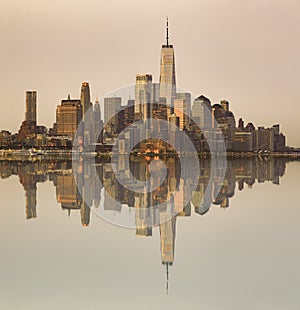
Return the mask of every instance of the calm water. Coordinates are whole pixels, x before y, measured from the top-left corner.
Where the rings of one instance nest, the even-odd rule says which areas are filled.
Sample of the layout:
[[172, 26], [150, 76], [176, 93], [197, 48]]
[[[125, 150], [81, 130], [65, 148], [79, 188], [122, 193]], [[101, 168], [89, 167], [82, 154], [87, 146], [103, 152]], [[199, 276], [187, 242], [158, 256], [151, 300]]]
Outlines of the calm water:
[[[142, 196], [127, 189], [118, 182], [109, 163], [96, 163], [91, 170], [87, 162], [79, 162], [75, 170], [71, 162], [49, 163], [0, 163], [1, 225], [0, 308], [6, 309], [180, 309], [184, 307], [188, 309], [300, 309], [300, 242], [300, 206], [297, 197], [299, 189], [300, 162], [289, 162], [278, 160], [229, 160], [223, 180], [218, 170], [213, 172], [209, 161], [201, 162], [201, 172], [198, 180], [193, 174], [193, 167], [188, 167], [184, 176], [180, 173], [181, 167], [175, 159], [167, 161], [166, 180], [160, 183], [153, 193]], [[185, 194], [177, 196], [172, 203], [175, 216], [158, 226], [148, 227], [160, 220], [164, 210], [154, 207], [170, 198], [170, 192], [181, 184], [193, 197], [184, 210], [178, 209], [179, 200], [185, 201]], [[148, 180], [149, 161], [144, 160], [119, 168], [126, 182], [131, 184], [129, 172], [140, 181]], [[135, 228], [123, 228], [110, 222], [117, 223]], [[138, 206], [146, 207], [136, 212]], [[94, 207], [91, 213], [88, 203]], [[154, 170], [161, 171], [158, 165]]]

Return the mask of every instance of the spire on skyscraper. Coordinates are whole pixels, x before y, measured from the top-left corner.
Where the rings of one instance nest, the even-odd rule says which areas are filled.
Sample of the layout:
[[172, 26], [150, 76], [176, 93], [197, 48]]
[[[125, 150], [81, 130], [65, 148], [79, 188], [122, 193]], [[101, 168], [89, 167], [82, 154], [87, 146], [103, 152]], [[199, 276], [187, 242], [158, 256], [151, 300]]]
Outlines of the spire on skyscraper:
[[167, 17], [166, 32], [166, 42], [167, 48], [169, 45], [169, 32], [168, 21], [168, 17]]

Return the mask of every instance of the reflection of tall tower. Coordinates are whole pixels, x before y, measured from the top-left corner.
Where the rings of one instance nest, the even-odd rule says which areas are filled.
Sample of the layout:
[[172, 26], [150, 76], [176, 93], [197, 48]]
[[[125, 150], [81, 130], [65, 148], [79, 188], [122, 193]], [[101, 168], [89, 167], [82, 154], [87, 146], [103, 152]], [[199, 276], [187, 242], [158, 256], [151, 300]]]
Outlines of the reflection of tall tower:
[[36, 125], [36, 110], [37, 92], [35, 91], [26, 91], [26, 108], [25, 117], [25, 121], [30, 121], [35, 123]]
[[[168, 23], [167, 19], [167, 27], [166, 44], [162, 46], [161, 54], [160, 71], [160, 98], [166, 98], [166, 105], [171, 108], [173, 108], [174, 102], [176, 95], [176, 86], [175, 65], [175, 61], [174, 50], [173, 45], [169, 45]], [[169, 117], [172, 111], [168, 111], [168, 115]]]
[[36, 198], [36, 187], [34, 184], [34, 188], [27, 189], [25, 190], [26, 202], [26, 219], [30, 219], [35, 218], [37, 217], [36, 208], [36, 203], [37, 205]]
[[90, 207], [84, 202], [83, 201], [81, 208], [81, 220], [82, 226], [88, 226], [90, 222]]
[[170, 214], [167, 212], [162, 212], [164, 213], [160, 213], [160, 222], [161, 224], [159, 226], [160, 230], [161, 250], [161, 258], [162, 264], [167, 265], [172, 265], [174, 261], [175, 243], [176, 221], [176, 217], [174, 217], [170, 218]]
[[166, 266], [167, 286], [166, 288], [168, 293], [169, 279], [169, 266], [172, 266], [174, 261], [175, 245], [176, 222], [176, 216], [171, 218], [171, 219], [168, 217], [171, 215], [167, 212], [163, 212], [165, 213], [160, 213], [160, 222], [161, 224], [159, 226], [160, 230], [161, 252], [161, 258], [162, 264]]

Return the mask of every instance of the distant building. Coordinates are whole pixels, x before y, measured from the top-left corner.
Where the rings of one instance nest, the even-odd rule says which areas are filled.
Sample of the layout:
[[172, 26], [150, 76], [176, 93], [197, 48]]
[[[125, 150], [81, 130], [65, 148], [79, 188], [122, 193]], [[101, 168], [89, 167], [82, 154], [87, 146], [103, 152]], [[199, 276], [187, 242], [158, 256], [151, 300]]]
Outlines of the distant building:
[[118, 114], [121, 108], [122, 97], [110, 97], [108, 98], [104, 98], [104, 121], [105, 137], [107, 144], [111, 139], [111, 143], [115, 137], [116, 136], [119, 124], [119, 116]]
[[249, 152], [253, 151], [253, 134], [250, 132], [240, 131], [236, 131], [234, 134], [233, 144], [232, 146], [232, 150], [238, 152]]
[[161, 53], [160, 72], [160, 98], [166, 98], [166, 105], [171, 109], [168, 112], [168, 118], [172, 114], [172, 110], [174, 106], [174, 101], [176, 97], [176, 85], [175, 62], [175, 58], [173, 45], [169, 45], [168, 20], [167, 25], [166, 43], [162, 47]]
[[152, 117], [153, 98], [152, 79], [152, 75], [150, 74], [137, 74], [136, 76], [135, 93], [135, 115], [137, 120], [143, 119], [144, 120], [148, 119]]
[[117, 122], [117, 116], [113, 121], [112, 118], [116, 116], [121, 107], [122, 98], [120, 97], [110, 97], [108, 98], [104, 98], [104, 123], [106, 124], [112, 122]]
[[135, 104], [134, 106], [135, 100], [131, 99], [129, 99], [127, 105], [122, 107], [121, 111], [118, 114], [118, 127], [117, 132], [119, 133], [129, 126], [134, 123], [135, 115]]
[[213, 105], [212, 110], [212, 114], [219, 127], [222, 131], [226, 148], [228, 150], [232, 150], [232, 145], [234, 137], [235, 127], [235, 119], [233, 114], [229, 109], [229, 105], [228, 101], [224, 100], [220, 103], [222, 104], [217, 104]]
[[34, 141], [33, 141], [37, 126], [36, 125], [37, 121], [36, 110], [37, 92], [35, 91], [26, 91], [25, 108], [25, 119], [22, 123], [19, 130], [17, 135], [17, 139], [22, 145], [23, 146], [27, 145], [26, 146], [30, 147], [34, 145]]
[[32, 122], [36, 124], [37, 120], [37, 92], [35, 91], [26, 91], [26, 106], [25, 117], [25, 121]]
[[191, 113], [191, 94], [189, 93], [176, 93], [176, 98], [174, 102], [174, 111], [177, 116], [178, 116], [180, 120], [179, 125], [181, 130], [186, 129], [188, 129], [189, 125], [189, 121]]
[[160, 84], [158, 83], [152, 83], [152, 101], [153, 103], [157, 103], [159, 102], [160, 88]]
[[199, 125], [202, 130], [211, 129], [213, 124], [212, 113], [211, 101], [207, 98], [205, 96], [201, 95], [194, 100], [192, 110], [192, 116], [194, 121]]
[[239, 118], [238, 125], [238, 129], [241, 131], [245, 130], [244, 129], [244, 122], [242, 118]]
[[80, 123], [82, 118], [82, 112], [83, 112], [82, 108], [81, 101], [77, 99], [73, 100], [69, 96], [67, 100], [62, 100], [60, 105], [57, 106], [56, 113], [56, 135], [61, 136], [67, 136], [71, 138], [74, 138], [77, 132]]
[[0, 133], [0, 148], [4, 148], [10, 145], [10, 144], [12, 140], [12, 136], [11, 132], [10, 132], [6, 130], [1, 130]]
[[261, 126], [255, 131], [255, 149], [259, 151], [261, 151], [260, 150], [273, 152], [274, 150], [274, 132], [273, 128], [265, 128]]
[[[90, 90], [89, 83], [87, 82], [83, 82], [81, 88], [81, 97], [82, 113], [83, 121], [87, 121], [89, 124], [91, 121], [91, 119], [86, 119], [86, 118], [88, 115], [86, 114], [90, 109], [92, 106], [91, 100], [90, 97]], [[89, 113], [89, 115], [89, 117], [91, 113]]]
[[100, 104], [98, 98], [97, 98], [94, 105], [93, 110], [92, 133], [91, 131], [91, 142], [94, 143], [102, 143], [103, 141], [103, 130], [102, 132], [103, 126], [103, 122], [101, 118], [101, 111]]
[[285, 150], [286, 148], [286, 143], [285, 136], [281, 133], [280, 132], [280, 128], [279, 124], [273, 125], [273, 127], [269, 128], [259, 127], [254, 131], [254, 126], [251, 124], [253, 127], [249, 126], [249, 124], [248, 124], [245, 129], [245, 130], [254, 132], [254, 145], [255, 150], [259, 151], [280, 152]]
[[278, 124], [274, 125], [273, 125], [274, 139], [274, 151], [278, 152], [283, 151], [286, 147], [286, 141], [285, 136], [281, 133], [280, 132], [280, 125]]

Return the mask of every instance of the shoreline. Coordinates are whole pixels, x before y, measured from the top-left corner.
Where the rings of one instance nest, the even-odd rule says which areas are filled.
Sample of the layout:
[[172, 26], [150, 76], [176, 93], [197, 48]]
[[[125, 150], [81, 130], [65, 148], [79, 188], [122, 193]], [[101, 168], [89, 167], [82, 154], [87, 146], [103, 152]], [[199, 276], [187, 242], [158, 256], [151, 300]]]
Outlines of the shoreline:
[[[89, 158], [102, 159], [107, 160], [112, 158], [112, 152], [104, 152], [106, 153], [98, 152], [75, 153], [70, 150], [46, 150], [34, 153], [33, 153], [28, 150], [0, 150], [0, 161], [59, 161], [63, 160], [70, 161], [74, 156], [79, 159], [80, 158], [86, 159]], [[238, 159], [245, 158], [243, 159], [258, 158], [268, 159], [275, 158], [281, 158], [300, 159], [300, 152], [274, 152], [268, 153], [246, 152], [227, 152], [226, 157], [229, 159]], [[149, 157], [147, 158], [155, 158], [159, 157], [164, 158], [170, 158], [178, 156], [178, 154], [172, 153], [155, 154], [151, 153], [144, 153], [134, 154], [120, 154], [119, 156], [129, 156], [133, 159]], [[198, 153], [199, 159], [207, 159], [211, 157], [224, 157], [220, 154], [213, 154], [205, 152]], [[195, 156], [195, 154], [184, 154], [183, 156]]]

